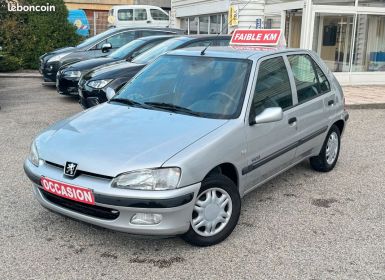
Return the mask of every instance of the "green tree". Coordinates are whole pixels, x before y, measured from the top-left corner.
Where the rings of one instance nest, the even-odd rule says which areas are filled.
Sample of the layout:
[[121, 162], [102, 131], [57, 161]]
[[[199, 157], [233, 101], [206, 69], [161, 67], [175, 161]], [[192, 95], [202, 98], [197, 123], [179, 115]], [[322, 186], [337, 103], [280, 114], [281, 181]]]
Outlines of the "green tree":
[[8, 12], [8, 3], [4, 0], [0, 0], [0, 44], [7, 55], [13, 56], [19, 59], [23, 68], [32, 69], [37, 69], [39, 61], [38, 60], [39, 56], [54, 49], [67, 46], [73, 46], [79, 43], [82, 38], [76, 32], [76, 28], [67, 21], [68, 11], [62, 0], [30, 0], [18, 1], [19, 5], [42, 6], [53, 5], [56, 11], [38, 12], [34, 11], [24, 12]]

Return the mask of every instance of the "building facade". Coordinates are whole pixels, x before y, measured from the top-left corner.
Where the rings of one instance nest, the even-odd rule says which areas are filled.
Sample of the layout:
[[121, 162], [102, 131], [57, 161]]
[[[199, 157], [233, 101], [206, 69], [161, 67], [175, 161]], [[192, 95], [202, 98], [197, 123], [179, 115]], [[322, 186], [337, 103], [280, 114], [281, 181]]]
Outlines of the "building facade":
[[210, 1], [194, 0], [172, 0], [171, 5], [174, 26], [184, 29], [191, 34], [222, 33], [229, 33], [236, 28], [274, 28], [283, 29], [288, 47], [312, 49], [318, 53], [342, 84], [385, 84], [385, 0], [253, 0], [249, 1], [215, 0]]

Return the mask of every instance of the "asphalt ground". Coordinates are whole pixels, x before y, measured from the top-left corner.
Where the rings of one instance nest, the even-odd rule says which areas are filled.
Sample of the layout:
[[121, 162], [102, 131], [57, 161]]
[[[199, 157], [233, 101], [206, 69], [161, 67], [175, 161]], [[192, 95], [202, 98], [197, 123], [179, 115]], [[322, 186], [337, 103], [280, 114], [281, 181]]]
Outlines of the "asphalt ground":
[[342, 141], [342, 148], [338, 164], [332, 172], [325, 174], [312, 171], [307, 161], [288, 171], [251, 193], [242, 200], [242, 211], [238, 225], [230, 237], [221, 244], [206, 248], [192, 247], [177, 237], [164, 239], [133, 236], [100, 228], [73, 220], [47, 211], [33, 198], [31, 184], [23, 172], [23, 161], [27, 157], [31, 141], [40, 131], [56, 121], [71, 115], [81, 110], [76, 99], [57, 95], [55, 88], [42, 86], [40, 79], [12, 79], [0, 78], [0, 279], [385, 279], [385, 110], [350, 110], [350, 120]]

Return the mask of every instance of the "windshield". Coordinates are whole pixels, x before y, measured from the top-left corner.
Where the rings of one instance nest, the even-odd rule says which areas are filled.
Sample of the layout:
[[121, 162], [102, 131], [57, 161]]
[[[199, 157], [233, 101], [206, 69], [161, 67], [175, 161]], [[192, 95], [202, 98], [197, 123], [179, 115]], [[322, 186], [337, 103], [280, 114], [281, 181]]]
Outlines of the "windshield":
[[114, 59], [124, 59], [128, 54], [136, 49], [144, 43], [145, 41], [138, 39], [136, 40], [134, 40], [119, 48], [115, 51], [111, 53], [111, 54], [107, 56]]
[[161, 55], [168, 51], [173, 50], [182, 45], [185, 41], [175, 38], [176, 39], [171, 39], [164, 42], [158, 45], [146, 52], [138, 56], [132, 61], [133, 63], [142, 64], [147, 64], [151, 62]]
[[98, 41], [106, 36], [107, 36], [115, 32], [116, 29], [113, 28], [106, 31], [94, 36], [87, 39], [75, 47], [81, 48], [85, 47], [89, 45], [93, 45], [93, 44], [98, 42]]
[[149, 106], [156, 109], [167, 110], [178, 113], [196, 115], [201, 117], [229, 119], [238, 117], [241, 110], [248, 78], [249, 71], [251, 63], [248, 60], [238, 59], [200, 57], [195, 57], [172, 55], [164, 55], [151, 64], [142, 71], [121, 89], [116, 97], [117, 100], [126, 99], [133, 103], [138, 103]]

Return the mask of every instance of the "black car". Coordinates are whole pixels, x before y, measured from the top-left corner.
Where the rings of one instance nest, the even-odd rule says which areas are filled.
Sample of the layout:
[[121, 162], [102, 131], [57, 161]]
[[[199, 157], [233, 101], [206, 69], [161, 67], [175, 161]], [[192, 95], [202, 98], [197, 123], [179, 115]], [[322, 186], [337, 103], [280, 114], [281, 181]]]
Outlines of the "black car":
[[105, 57], [94, 58], [68, 65], [63, 65], [59, 70], [56, 77], [56, 86], [57, 90], [60, 94], [71, 95], [78, 95], [78, 83], [82, 74], [90, 71], [91, 69], [101, 65], [105, 66], [114, 64], [120, 61], [130, 61], [134, 58], [164, 41], [174, 37], [173, 35], [165, 35], [161, 36], [149, 36], [136, 39], [125, 45]]
[[113, 50], [117, 49], [135, 39], [148, 36], [159, 35], [167, 35], [184, 34], [184, 31], [179, 29], [161, 28], [113, 28], [87, 39], [75, 47], [68, 47], [55, 50], [45, 54], [40, 57], [40, 66], [39, 70], [43, 77], [45, 82], [55, 82], [57, 72], [62, 65], [69, 64], [92, 58], [100, 57], [108, 55]]
[[191, 36], [182, 36], [170, 39], [158, 45], [144, 53], [138, 56], [131, 62], [123, 61], [107, 66], [97, 67], [82, 76], [79, 82], [78, 87], [80, 98], [80, 103], [83, 108], [88, 108], [107, 101], [106, 92], [107, 88], [111, 88], [116, 92], [143, 68], [158, 57], [168, 51], [181, 48], [202, 46], [202, 48], [210, 44], [212, 46], [228, 46], [231, 36], [229, 35], [193, 35]]

